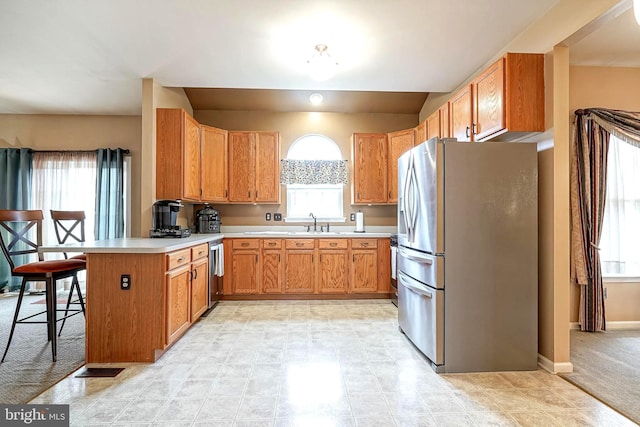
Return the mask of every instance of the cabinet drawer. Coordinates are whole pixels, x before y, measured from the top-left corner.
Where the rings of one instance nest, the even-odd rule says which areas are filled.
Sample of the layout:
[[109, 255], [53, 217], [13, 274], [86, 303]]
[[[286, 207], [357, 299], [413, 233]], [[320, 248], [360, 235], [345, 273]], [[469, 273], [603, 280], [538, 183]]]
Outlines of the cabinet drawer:
[[263, 248], [266, 249], [279, 249], [282, 247], [282, 243], [280, 239], [263, 239]]
[[207, 256], [209, 248], [208, 249], [208, 244], [205, 243], [191, 248], [191, 260], [196, 260]]
[[180, 266], [190, 263], [191, 259], [190, 257], [191, 253], [191, 249], [187, 248], [182, 250], [173, 252], [166, 255], [167, 263], [167, 270], [171, 270]]
[[314, 249], [314, 239], [287, 239], [285, 244], [287, 249]]
[[362, 248], [377, 248], [377, 239], [352, 239], [352, 247], [353, 249]]
[[348, 247], [348, 240], [346, 239], [319, 239], [319, 248], [322, 249], [347, 249]]
[[233, 246], [232, 244], [233, 249], [258, 249], [259, 247], [259, 239], [237, 239], [233, 240]]

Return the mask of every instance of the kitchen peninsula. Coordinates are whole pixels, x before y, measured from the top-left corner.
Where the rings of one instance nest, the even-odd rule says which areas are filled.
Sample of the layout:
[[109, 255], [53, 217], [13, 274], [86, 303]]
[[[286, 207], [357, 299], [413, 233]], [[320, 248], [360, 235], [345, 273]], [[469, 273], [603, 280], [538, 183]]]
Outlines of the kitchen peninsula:
[[86, 329], [86, 347], [85, 362], [88, 367], [131, 362], [155, 362], [199, 317], [207, 309], [208, 299], [207, 286], [209, 243], [222, 240], [221, 234], [208, 234], [176, 239], [127, 238], [85, 242], [42, 247], [42, 252], [84, 252], [87, 256]]
[[43, 252], [84, 252], [87, 256], [86, 364], [88, 368], [138, 362], [153, 363], [196, 322], [208, 306], [209, 244], [225, 241], [225, 276], [222, 299], [298, 299], [389, 298], [390, 268], [389, 233], [361, 233], [339, 232], [310, 233], [266, 231], [249, 231], [240, 233], [203, 234], [177, 239], [126, 238], [41, 247]]

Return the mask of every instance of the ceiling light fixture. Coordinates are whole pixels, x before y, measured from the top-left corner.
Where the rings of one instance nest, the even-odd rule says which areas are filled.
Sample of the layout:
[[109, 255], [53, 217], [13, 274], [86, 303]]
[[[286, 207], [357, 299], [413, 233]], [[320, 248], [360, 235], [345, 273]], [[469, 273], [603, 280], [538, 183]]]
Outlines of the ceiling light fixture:
[[337, 63], [329, 54], [327, 45], [321, 44], [315, 46], [316, 53], [306, 62], [309, 64], [309, 73], [312, 78], [320, 81], [329, 79], [335, 74]]
[[309, 98], [310, 102], [314, 105], [319, 105], [323, 100], [323, 96], [319, 93], [312, 93]]
[[640, 24], [640, 0], [633, 0], [633, 5], [635, 18], [639, 26]]

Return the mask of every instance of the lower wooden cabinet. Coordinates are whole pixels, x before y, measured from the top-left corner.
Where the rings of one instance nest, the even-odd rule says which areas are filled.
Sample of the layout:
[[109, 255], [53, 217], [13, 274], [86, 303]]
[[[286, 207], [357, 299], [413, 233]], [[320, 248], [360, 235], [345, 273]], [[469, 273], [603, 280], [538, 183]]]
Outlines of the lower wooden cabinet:
[[314, 293], [315, 287], [315, 253], [314, 248], [315, 246], [314, 239], [286, 239], [285, 244], [285, 293]]
[[224, 240], [225, 250], [225, 275], [223, 285], [223, 296], [280, 295], [301, 295], [324, 294], [328, 295], [349, 294], [388, 294], [390, 283], [390, 251], [388, 239], [313, 238], [309, 239], [291, 238], [278, 239], [239, 238]]
[[190, 297], [189, 293], [190, 279], [190, 275], [189, 264], [170, 271], [167, 275], [167, 291], [166, 344], [171, 344], [187, 330], [190, 325]]
[[192, 263], [191, 296], [191, 323], [195, 322], [208, 308], [208, 258], [203, 258]]
[[282, 285], [283, 281], [283, 267], [282, 240], [278, 239], [264, 239], [262, 242], [262, 275], [261, 273], [262, 282], [261, 287], [262, 293], [269, 294], [278, 294], [282, 293], [283, 289]]
[[318, 283], [318, 289], [319, 293], [345, 293], [348, 291], [349, 279], [349, 265], [348, 240], [344, 239], [320, 239], [319, 244]]

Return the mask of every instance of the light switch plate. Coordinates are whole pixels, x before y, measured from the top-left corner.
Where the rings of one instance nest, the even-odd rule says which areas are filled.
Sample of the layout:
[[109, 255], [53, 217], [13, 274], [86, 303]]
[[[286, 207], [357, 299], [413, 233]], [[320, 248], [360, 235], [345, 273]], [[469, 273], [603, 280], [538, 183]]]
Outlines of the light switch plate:
[[355, 217], [356, 217], [355, 213], [351, 213], [350, 216], [350, 221], [355, 221]]

